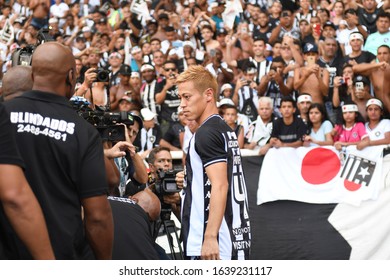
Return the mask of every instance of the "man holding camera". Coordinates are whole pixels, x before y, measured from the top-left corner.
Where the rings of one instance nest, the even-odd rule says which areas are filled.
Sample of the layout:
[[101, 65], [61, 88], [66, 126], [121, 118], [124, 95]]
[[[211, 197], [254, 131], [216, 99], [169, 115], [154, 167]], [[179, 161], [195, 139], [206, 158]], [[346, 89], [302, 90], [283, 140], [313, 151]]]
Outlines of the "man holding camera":
[[[111, 259], [113, 236], [113, 225], [111, 211], [107, 198], [107, 184], [104, 166], [103, 151], [101, 139], [96, 129], [81, 118], [77, 114], [69, 104], [68, 99], [73, 95], [76, 78], [75, 62], [71, 51], [63, 45], [53, 42], [47, 42], [37, 47], [32, 56], [32, 71], [33, 89], [5, 103], [10, 119], [20, 153], [26, 165], [25, 175], [43, 210], [56, 259], [81, 259], [86, 257], [88, 242], [96, 259]], [[20, 243], [19, 257], [23, 259], [31, 258]], [[82, 217], [82, 210], [83, 209], [84, 221]], [[18, 245], [21, 241], [15, 240]]]

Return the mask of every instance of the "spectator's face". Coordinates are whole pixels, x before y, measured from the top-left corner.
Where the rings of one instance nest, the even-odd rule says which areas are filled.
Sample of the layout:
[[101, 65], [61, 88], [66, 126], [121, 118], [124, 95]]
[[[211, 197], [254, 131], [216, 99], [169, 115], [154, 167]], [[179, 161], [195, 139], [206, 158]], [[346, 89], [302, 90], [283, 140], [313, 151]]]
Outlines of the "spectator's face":
[[134, 124], [130, 126], [128, 126], [127, 130], [129, 138], [130, 138], [131, 143], [134, 143], [135, 139], [136, 139], [137, 135], [139, 132], [139, 125], [137, 121], [134, 121]]
[[170, 75], [175, 74], [173, 75], [177, 76], [177, 68], [175, 64], [173, 63], [166, 63], [164, 66], [164, 75], [167, 79], [168, 77], [169, 79]]
[[290, 28], [294, 19], [291, 12], [289, 11], [283, 11], [281, 16], [280, 19], [280, 23], [283, 27]]
[[187, 64], [188, 66], [197, 65], [197, 63], [195, 59], [194, 58], [190, 58], [186, 60], [187, 62]]
[[142, 59], [142, 57], [143, 55], [141, 50], [138, 50], [140, 51], [136, 51], [135, 53], [132, 53], [133, 58], [137, 61], [141, 61]]
[[122, 49], [125, 44], [125, 39], [120, 37], [116, 40], [115, 44], [115, 48], [118, 50]]
[[175, 31], [169, 31], [171, 32], [166, 32], [166, 37], [168, 41], [172, 42], [176, 40], [176, 35]]
[[132, 103], [125, 100], [122, 100], [118, 105], [119, 107], [119, 111], [122, 112], [128, 112], [134, 109], [132, 108], [134, 107]]
[[81, 61], [82, 60], [76, 59], [75, 62], [76, 72], [78, 76], [80, 72], [83, 65]]
[[284, 118], [288, 118], [292, 117], [296, 110], [292, 102], [282, 102], [280, 109], [280, 111], [282, 115]]
[[89, 64], [93, 65], [97, 65], [99, 63], [100, 59], [100, 54], [93, 52], [89, 54], [88, 59]]
[[259, 103], [258, 112], [259, 115], [263, 121], [267, 121], [268, 122], [271, 118], [272, 112], [272, 108], [270, 103], [264, 101], [260, 101]]
[[151, 44], [152, 53], [153, 52], [157, 51], [161, 49], [161, 45], [159, 41], [153, 41], [149, 44]]
[[224, 34], [220, 34], [216, 36], [217, 40], [219, 43], [221, 47], [225, 47], [226, 46], [226, 42], [225, 41], [226, 35]]
[[222, 94], [224, 97], [229, 98], [231, 97], [232, 93], [232, 89], [228, 88], [229, 89], [225, 89]]
[[127, 6], [122, 9], [122, 13], [124, 18], [129, 18], [131, 16], [130, 7]]
[[255, 41], [253, 44], [253, 51], [256, 57], [257, 56], [263, 56], [264, 54], [265, 47], [265, 43], [262, 41]]
[[276, 2], [276, 1], [272, 4], [271, 9], [271, 13], [275, 13], [280, 14], [282, 10], [282, 6], [280, 2]]
[[169, 22], [169, 19], [161, 18], [163, 19], [159, 19], [158, 21], [158, 25], [163, 29], [168, 26]]
[[369, 92], [370, 90], [369, 85], [365, 85], [364, 83], [364, 87], [361, 89], [356, 89], [355, 87], [355, 92], [354, 90], [355, 96], [356, 98], [362, 100], [366, 98], [368, 95], [369, 97]]
[[148, 83], [152, 82], [155, 79], [156, 75], [155, 71], [154, 70], [146, 69], [148, 70], [144, 70], [141, 74], [142, 74], [142, 78]]
[[312, 17], [310, 20], [310, 25], [312, 29], [313, 30], [314, 30], [314, 26], [316, 25], [320, 25], [321, 23], [320, 19], [317, 17]]
[[376, 24], [378, 32], [382, 34], [385, 33], [387, 33], [389, 30], [390, 24], [390, 20], [386, 17], [379, 17], [377, 20]]
[[383, 47], [379, 47], [377, 53], [377, 57], [379, 62], [388, 62], [389, 64], [390, 60], [390, 53], [389, 48]]
[[260, 13], [259, 16], [259, 23], [261, 27], [266, 27], [268, 25], [269, 19], [267, 15], [268, 14], [262, 13]]
[[375, 8], [376, 7], [376, 3], [375, 0], [363, 0], [363, 5], [367, 10], [371, 10]]
[[334, 29], [333, 28], [329, 26], [325, 26], [322, 32], [322, 35], [326, 38], [333, 38], [335, 37], [335, 33], [336, 33]]
[[371, 105], [366, 108], [367, 113], [367, 116], [370, 121], [379, 121], [381, 117], [382, 113], [382, 111], [380, 107], [376, 105]]
[[301, 21], [299, 24], [299, 28], [300, 28], [302, 34], [306, 35], [310, 33], [311, 31], [309, 23], [305, 21]]
[[142, 51], [144, 55], [147, 55], [151, 53], [151, 45], [148, 43], [144, 43], [142, 46]]
[[282, 58], [286, 61], [288, 61], [292, 59], [292, 53], [291, 48], [287, 45], [283, 45], [281, 48], [281, 54]]
[[314, 60], [317, 61], [318, 57], [318, 53], [312, 52], [307, 52], [309, 53], [305, 53], [304, 56], [305, 61], [308, 61], [308, 57], [314, 57]]
[[172, 158], [170, 152], [163, 150], [156, 154], [155, 155], [155, 160], [151, 166], [153, 172], [157, 172], [157, 170], [161, 169], [165, 171], [171, 170], [173, 169]]
[[352, 39], [351, 41], [350, 39], [350, 44], [353, 51], [357, 51], [361, 50], [361, 48], [363, 44], [363, 42], [361, 40], [357, 39]]
[[138, 77], [132, 77], [131, 76], [130, 81], [129, 83], [135, 88], [137, 88], [141, 86], [141, 79]]
[[319, 10], [318, 15], [320, 19], [321, 23], [324, 23], [328, 21], [329, 19], [328, 14], [324, 11], [320, 11]]
[[203, 38], [206, 42], [211, 40], [213, 35], [213, 32], [207, 28], [203, 28], [201, 32], [201, 34]]
[[311, 102], [307, 101], [303, 101], [299, 103], [298, 102], [297, 106], [299, 110], [300, 114], [305, 115], [308, 113], [309, 108], [311, 104]]
[[153, 119], [151, 120], [146, 120], [148, 121], [144, 120], [143, 123], [143, 125], [146, 130], [148, 130], [154, 127], [155, 125], [155, 120]]
[[92, 20], [93, 20], [95, 24], [99, 22], [99, 21], [102, 17], [102, 16], [101, 14], [97, 12], [98, 13], [93, 13], [92, 16]]
[[335, 57], [337, 50], [337, 44], [335, 40], [329, 39], [325, 41], [325, 47], [324, 49], [326, 56], [331, 57]]
[[156, 33], [158, 28], [158, 26], [157, 25], [153, 23], [154, 24], [148, 24], [147, 27], [148, 34], [152, 35]]
[[226, 123], [230, 126], [235, 124], [237, 119], [237, 109], [233, 108], [227, 108], [224, 110], [224, 114], [223, 117]]
[[354, 75], [352, 68], [353, 67], [347, 67], [343, 69], [343, 78], [353, 79]]
[[273, 55], [273, 57], [277, 57], [281, 55], [281, 43], [275, 43], [272, 49]]
[[337, 2], [336, 4], [335, 2], [334, 8], [335, 9], [333, 9], [336, 15], [342, 15], [344, 11], [343, 5], [339, 2]]
[[310, 8], [310, 0], [301, 0], [299, 1], [301, 8], [306, 10]]
[[309, 111], [309, 117], [310, 121], [314, 124], [323, 122], [322, 121], [322, 115], [318, 108], [315, 107], [313, 108]]
[[153, 53], [153, 61], [155, 64], [155, 65], [159, 67], [162, 66], [165, 60], [165, 58], [162, 52], [158, 51], [158, 52]]

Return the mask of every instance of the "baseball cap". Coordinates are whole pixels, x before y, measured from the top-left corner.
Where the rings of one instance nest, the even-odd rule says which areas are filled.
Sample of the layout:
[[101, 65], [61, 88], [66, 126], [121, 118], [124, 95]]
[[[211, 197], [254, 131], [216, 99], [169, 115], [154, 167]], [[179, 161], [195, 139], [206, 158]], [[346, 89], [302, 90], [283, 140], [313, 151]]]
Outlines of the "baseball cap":
[[188, 46], [189, 46], [194, 49], [194, 44], [190, 41], [184, 41], [183, 43], [183, 47]]
[[355, 75], [353, 82], [355, 83], [359, 82], [363, 82], [366, 85], [370, 85], [370, 81], [369, 80], [366, 76], [358, 75], [356, 77]]
[[140, 112], [143, 120], [146, 121], [148, 121], [153, 120], [156, 115], [156, 114], [152, 112], [149, 108], [142, 108]]
[[233, 88], [231, 84], [227, 83], [223, 84], [220, 91], [221, 93], [225, 90], [228, 89], [232, 89]]
[[118, 73], [122, 75], [129, 76], [131, 75], [132, 71], [130, 66], [126, 64], [122, 64]]
[[218, 102], [217, 107], [220, 107], [225, 105], [234, 106], [234, 101], [233, 103], [232, 99], [228, 98], [223, 98]]
[[303, 53], [314, 52], [318, 53], [318, 48], [316, 44], [306, 43], [304, 47]]
[[219, 28], [221, 29], [217, 29], [216, 34], [217, 36], [222, 35], [227, 35], [228, 34], [226, 29], [224, 28]]
[[158, 17], [159, 21], [161, 19], [169, 19], [169, 18], [168, 14], [164, 13], [161, 13]]
[[86, 26], [85, 25], [82, 29], [82, 32], [91, 32], [91, 31], [90, 27]]
[[119, 100], [119, 104], [120, 103], [124, 101], [131, 103], [133, 102], [133, 99], [130, 97], [125, 95], [126, 96], [124, 96]]
[[336, 29], [336, 28], [334, 24], [330, 21], [328, 21], [323, 24], [323, 28], [327, 27], [328, 26], [334, 29], [335, 31]]

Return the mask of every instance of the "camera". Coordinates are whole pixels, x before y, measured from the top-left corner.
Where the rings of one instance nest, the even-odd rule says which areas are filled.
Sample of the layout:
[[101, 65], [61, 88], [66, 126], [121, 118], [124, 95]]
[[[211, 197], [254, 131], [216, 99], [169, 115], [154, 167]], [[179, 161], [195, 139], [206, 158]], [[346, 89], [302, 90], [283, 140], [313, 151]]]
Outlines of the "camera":
[[125, 130], [124, 126], [117, 124], [124, 124], [128, 126], [134, 124], [134, 119], [131, 113], [125, 112], [119, 112], [117, 113], [106, 111], [100, 107], [97, 106], [95, 110], [92, 110], [89, 106], [90, 103], [83, 97], [72, 97], [70, 101], [72, 107], [75, 109], [79, 116], [83, 117], [83, 118], [94, 126], [98, 131], [102, 139], [106, 141], [116, 142], [120, 141], [124, 141], [126, 138]]
[[156, 194], [159, 196], [167, 195], [175, 193], [180, 192], [180, 190], [177, 186], [175, 178], [176, 178], [176, 173], [178, 173], [174, 170], [170, 170], [166, 171], [160, 169], [157, 173], [158, 177], [155, 184]]
[[110, 73], [109, 71], [102, 68], [99, 68], [94, 71], [97, 73], [96, 79], [96, 82], [108, 82], [109, 80], [109, 73]]
[[38, 31], [37, 40], [37, 45], [27, 45], [26, 47], [17, 49], [12, 53], [11, 62], [12, 66], [22, 65], [23, 66], [30, 66], [31, 64], [32, 55], [38, 45], [45, 43], [47, 41], [54, 41], [54, 40], [49, 34], [49, 30], [47, 29], [41, 29]]

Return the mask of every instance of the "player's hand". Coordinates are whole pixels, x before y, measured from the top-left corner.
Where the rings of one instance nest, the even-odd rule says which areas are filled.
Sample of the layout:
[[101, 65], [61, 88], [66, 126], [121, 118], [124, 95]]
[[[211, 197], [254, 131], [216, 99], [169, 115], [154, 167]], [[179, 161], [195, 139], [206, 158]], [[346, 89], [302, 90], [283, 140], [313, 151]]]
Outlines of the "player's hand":
[[201, 253], [201, 259], [204, 260], [220, 260], [219, 247], [219, 246], [218, 242], [216, 238], [206, 237], [205, 238], [202, 246]]

